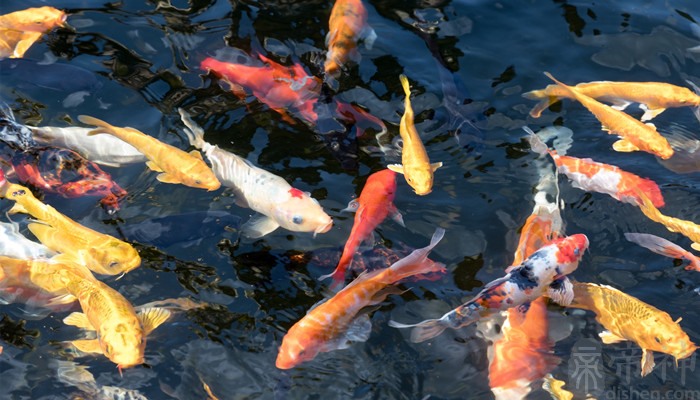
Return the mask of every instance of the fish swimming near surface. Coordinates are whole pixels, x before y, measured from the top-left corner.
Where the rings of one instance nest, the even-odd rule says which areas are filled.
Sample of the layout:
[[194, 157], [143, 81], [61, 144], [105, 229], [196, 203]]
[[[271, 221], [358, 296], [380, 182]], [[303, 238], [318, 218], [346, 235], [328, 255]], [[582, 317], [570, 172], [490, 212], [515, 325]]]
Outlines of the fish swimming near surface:
[[566, 276], [577, 268], [580, 260], [589, 244], [587, 237], [581, 233], [553, 240], [550, 244], [541, 248], [504, 276], [487, 284], [484, 289], [470, 301], [447, 313], [441, 319], [431, 319], [415, 324], [404, 324], [391, 320], [388, 325], [398, 328], [412, 328], [411, 341], [417, 343], [430, 339], [440, 334], [447, 328], [457, 329], [471, 324], [482, 318], [510, 308], [521, 306], [545, 294], [558, 304], [568, 305], [573, 295], [571, 283]]
[[649, 199], [643, 192], [638, 192], [638, 196], [643, 200], [639, 207], [646, 216], [653, 221], [663, 224], [669, 231], [680, 233], [692, 240], [691, 248], [697, 251], [700, 251], [700, 225], [690, 221], [664, 215], [655, 207], [651, 199]]
[[527, 127], [522, 128], [530, 134], [529, 138], [532, 148], [536, 151], [546, 151], [553, 159], [559, 172], [565, 175], [571, 180], [574, 187], [587, 191], [607, 194], [620, 201], [638, 205], [642, 202], [637, 193], [641, 191], [650, 198], [656, 207], [662, 207], [665, 203], [659, 187], [654, 181], [636, 175], [623, 170], [616, 166], [597, 162], [589, 158], [583, 159], [559, 154], [554, 150], [549, 150], [534, 132]]
[[24, 150], [36, 145], [31, 130], [27, 127], [17, 122], [10, 107], [4, 102], [0, 101], [0, 140], [12, 147], [14, 149]]
[[242, 226], [243, 235], [253, 238], [261, 237], [280, 227], [298, 232], [326, 233], [332, 228], [332, 218], [325, 213], [319, 203], [308, 194], [291, 186], [282, 178], [254, 165], [248, 161], [232, 153], [223, 150], [204, 141], [204, 131], [189, 116], [183, 109], [179, 110], [183, 122], [187, 128], [185, 132], [192, 145], [202, 150], [212, 164], [214, 173], [224, 186], [232, 188], [235, 194], [234, 200], [239, 206], [253, 209], [262, 215], [253, 218]]
[[626, 239], [650, 250], [658, 254], [673, 258], [683, 258], [691, 262], [684, 268], [688, 270], [700, 271], [700, 258], [672, 242], [660, 237], [651, 234], [637, 233], [625, 233]]
[[641, 301], [636, 298], [609, 286], [590, 283], [576, 282], [574, 286], [574, 298], [569, 307], [586, 309], [592, 311], [596, 314], [596, 319], [606, 330], [600, 333], [600, 337], [605, 345], [628, 340], [634, 342], [642, 348], [641, 371], [641, 377], [649, 374], [655, 365], [653, 353], [655, 351], [671, 355], [677, 360], [689, 357], [697, 348], [682, 329], [678, 323], [681, 319], [673, 321], [669, 314]]
[[414, 190], [417, 195], [427, 195], [432, 191], [434, 171], [442, 166], [442, 162], [433, 163], [431, 164], [422, 141], [414, 125], [414, 115], [410, 100], [410, 88], [408, 80], [405, 75], [400, 75], [400, 80], [405, 93], [405, 110], [400, 122], [400, 134], [403, 141], [402, 152], [402, 164], [392, 164], [388, 165], [388, 169], [403, 174], [407, 182]]
[[21, 58], [34, 42], [40, 39], [43, 33], [64, 24], [67, 16], [65, 12], [49, 6], [25, 9], [2, 15], [0, 15], [0, 58]]
[[363, 273], [331, 298], [325, 300], [310, 310], [302, 319], [292, 326], [284, 337], [276, 361], [277, 369], [290, 369], [301, 363], [315, 358], [318, 353], [347, 348], [351, 341], [367, 341], [371, 330], [371, 323], [367, 314], [357, 315], [363, 308], [381, 303], [392, 290], [390, 286], [408, 277], [444, 271], [444, 265], [426, 258], [431, 250], [437, 245], [444, 235], [444, 229], [437, 228], [428, 247], [415, 250], [410, 254], [387, 268]]
[[361, 243], [372, 235], [374, 229], [389, 215], [403, 225], [402, 217], [393, 203], [396, 187], [395, 173], [385, 168], [370, 175], [358, 199], [351, 201], [347, 209], [356, 211], [352, 229], [349, 237], [345, 245], [339, 262], [333, 273], [321, 277], [318, 279], [332, 278], [334, 287], [344, 282], [347, 268], [351, 265], [352, 260]]
[[[612, 103], [612, 107], [621, 111], [632, 103], [638, 103], [645, 112], [641, 119], [643, 121], [651, 120], [669, 108], [682, 107], [695, 107], [696, 116], [700, 105], [700, 96], [687, 88], [660, 82], [629, 82], [595, 81], [586, 83], [580, 83], [573, 87], [580, 93], [596, 100]], [[570, 92], [558, 85], [548, 85], [546, 88], [523, 93], [523, 97], [534, 100], [542, 100], [531, 110], [530, 115], [535, 118], [539, 117], [544, 109], [563, 98], [573, 98]]]
[[41, 244], [28, 239], [20, 233], [19, 224], [12, 222], [8, 223], [4, 222], [0, 222], [0, 255], [13, 258], [22, 259], [26, 259], [49, 258], [57, 254], [47, 247]]
[[611, 134], [617, 135], [622, 138], [613, 144], [613, 149], [619, 152], [644, 151], [655, 155], [663, 159], [669, 159], [673, 154], [673, 150], [666, 138], [659, 134], [653, 125], [644, 123], [629, 115], [597, 101], [583, 94], [575, 87], [568, 86], [558, 81], [549, 73], [545, 72], [546, 76], [553, 80], [570, 98], [574, 98], [587, 108], [601, 123], [604, 130]]
[[123, 128], [116, 127], [94, 117], [82, 115], [77, 118], [84, 123], [98, 127], [92, 130], [88, 135], [105, 134], [112, 135], [131, 145], [146, 156], [149, 161], [145, 164], [153, 171], [160, 172], [157, 177], [158, 181], [165, 183], [177, 183], [196, 188], [206, 189], [210, 191], [217, 190], [221, 184], [211, 169], [203, 160], [200, 151], [194, 150], [188, 153], [137, 130], [129, 127]]

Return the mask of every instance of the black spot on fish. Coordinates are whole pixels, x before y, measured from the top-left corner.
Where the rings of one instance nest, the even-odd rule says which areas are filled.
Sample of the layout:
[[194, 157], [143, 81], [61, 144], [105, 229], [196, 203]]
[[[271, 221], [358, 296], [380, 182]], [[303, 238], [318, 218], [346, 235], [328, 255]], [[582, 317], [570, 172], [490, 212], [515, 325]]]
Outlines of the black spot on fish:
[[521, 266], [512, 271], [509, 281], [517, 285], [518, 288], [523, 291], [537, 287], [539, 281], [538, 277], [534, 275], [532, 271], [532, 267], [528, 263]]

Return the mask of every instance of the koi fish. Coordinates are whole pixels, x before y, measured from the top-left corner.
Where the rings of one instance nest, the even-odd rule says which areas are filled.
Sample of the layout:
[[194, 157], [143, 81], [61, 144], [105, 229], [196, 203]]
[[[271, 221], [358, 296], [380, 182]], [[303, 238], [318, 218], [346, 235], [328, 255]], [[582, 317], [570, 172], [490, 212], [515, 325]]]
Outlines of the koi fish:
[[15, 201], [15, 205], [11, 208], [10, 213], [21, 212], [30, 214], [39, 221], [28, 225], [29, 230], [46, 246], [50, 249], [72, 258], [77, 262], [83, 263], [91, 270], [97, 273], [111, 275], [126, 273], [139, 266], [141, 260], [136, 250], [130, 245], [109, 235], [103, 234], [81, 225], [60, 213], [52, 207], [43, 203], [34, 197], [32, 193], [26, 187], [8, 182], [4, 178], [4, 174], [0, 173], [0, 196]]
[[45, 246], [28, 239], [20, 233], [18, 224], [13, 222], [8, 223], [0, 222], [0, 255], [14, 258], [25, 259], [49, 258], [57, 254]]
[[84, 392], [79, 397], [87, 399], [101, 399], [106, 400], [110, 399], [147, 400], [149, 399], [138, 390], [98, 384], [93, 375], [88, 369], [88, 366], [81, 365], [73, 361], [53, 360], [49, 360], [49, 366], [56, 369], [56, 374], [59, 381], [66, 385], [73, 386]]
[[158, 181], [165, 183], [179, 183], [191, 187], [205, 189], [209, 191], [217, 190], [221, 185], [212, 171], [203, 160], [200, 152], [195, 150], [187, 153], [175, 147], [160, 141], [136, 129], [128, 127], [124, 128], [115, 127], [99, 119], [81, 114], [78, 118], [83, 123], [98, 127], [90, 131], [87, 135], [110, 134], [133, 146], [149, 160], [146, 164], [149, 169], [160, 173], [157, 177]]
[[483, 290], [470, 301], [447, 313], [441, 319], [431, 319], [415, 324], [404, 324], [391, 320], [388, 325], [398, 328], [413, 328], [410, 341], [417, 343], [430, 339], [440, 334], [447, 328], [457, 329], [471, 324], [482, 318], [506, 309], [520, 306], [530, 302], [545, 294], [558, 304], [569, 305], [573, 296], [572, 285], [566, 276], [575, 270], [589, 243], [587, 237], [581, 233], [570, 236], [553, 240], [550, 244], [541, 248], [504, 276], [487, 284]]
[[401, 119], [400, 126], [400, 135], [403, 140], [402, 155], [402, 164], [392, 164], [388, 165], [388, 169], [398, 173], [404, 174], [407, 182], [414, 190], [417, 195], [427, 195], [432, 191], [433, 179], [433, 172], [442, 166], [442, 162], [430, 163], [426, 150], [414, 125], [414, 115], [410, 100], [410, 88], [408, 80], [405, 75], [400, 75], [400, 80], [406, 96], [405, 101], [405, 111]]
[[587, 191], [607, 194], [620, 201], [637, 205], [641, 204], [641, 200], [637, 194], [642, 191], [652, 199], [652, 203], [658, 208], [665, 205], [659, 186], [653, 181], [625, 171], [616, 166], [597, 162], [589, 158], [580, 159], [575, 157], [560, 155], [554, 150], [549, 150], [534, 132], [527, 127], [522, 128], [530, 134], [529, 140], [534, 151], [546, 151], [553, 159], [559, 172], [564, 174], [571, 180], [574, 187]]
[[332, 226], [332, 219], [323, 210], [319, 203], [308, 194], [290, 186], [284, 179], [260, 168], [232, 153], [223, 150], [204, 141], [204, 131], [189, 116], [184, 110], [178, 109], [182, 120], [186, 127], [185, 132], [193, 146], [203, 151], [213, 166], [214, 174], [224, 185], [234, 190], [236, 204], [242, 207], [249, 208], [261, 213], [243, 225], [242, 229], [245, 235], [252, 238], [260, 238], [281, 226], [292, 231], [322, 233], [328, 232]]
[[623, 112], [614, 109], [583, 94], [575, 87], [568, 86], [558, 81], [549, 73], [545, 72], [546, 76], [553, 80], [570, 98], [574, 98], [587, 108], [602, 123], [602, 129], [622, 138], [613, 144], [613, 149], [619, 152], [644, 151], [655, 155], [663, 159], [669, 159], [673, 154], [673, 150], [667, 140], [657, 132], [656, 128], [651, 124], [646, 124]]
[[357, 49], [357, 42], [362, 39], [367, 49], [371, 48], [377, 36], [373, 29], [367, 23], [367, 12], [361, 0], [336, 0], [332, 9], [329, 21], [329, 31], [326, 37], [326, 45], [328, 49], [324, 69], [327, 77], [336, 78], [340, 75], [340, 69], [351, 60], [359, 63], [360, 55]]
[[318, 278], [323, 279], [333, 277], [332, 288], [344, 282], [346, 270], [350, 265], [355, 254], [361, 243], [372, 235], [373, 231], [390, 213], [396, 221], [403, 225], [402, 217], [393, 203], [396, 187], [395, 172], [385, 169], [370, 175], [358, 199], [350, 202], [347, 209], [356, 211], [352, 230], [343, 250], [339, 263], [333, 273]]
[[110, 214], [120, 209], [119, 202], [127, 196], [127, 192], [112, 180], [111, 176], [94, 163], [84, 158], [79, 154], [69, 149], [47, 147], [29, 149], [15, 154], [10, 161], [17, 176], [20, 181], [42, 189], [51, 193], [55, 193], [67, 198], [72, 198], [86, 196], [102, 196], [100, 203]]
[[299, 321], [292, 326], [284, 337], [276, 361], [277, 368], [289, 369], [305, 361], [313, 360], [319, 352], [326, 352], [349, 347], [349, 341], [367, 341], [371, 328], [371, 322], [366, 314], [355, 316], [365, 307], [381, 303], [390, 292], [388, 286], [415, 275], [444, 271], [444, 265], [428, 259], [428, 255], [444, 236], [444, 229], [438, 228], [435, 232], [429, 246], [417, 250], [387, 268], [370, 272], [365, 272], [331, 298], [325, 300], [313, 308]]
[[589, 283], [578, 282], [574, 283], [574, 299], [570, 307], [580, 308], [592, 311], [596, 314], [596, 320], [607, 329], [598, 335], [606, 345], [627, 340], [632, 341], [642, 348], [641, 371], [641, 377], [651, 372], [655, 364], [653, 354], [653, 350], [674, 356], [676, 361], [689, 357], [697, 348], [678, 324], [682, 318], [673, 321], [668, 313], [664, 312], [629, 295], [609, 286]]
[[674, 258], [683, 258], [691, 262], [684, 268], [688, 270], [700, 271], [700, 258], [679, 246], [663, 238], [651, 234], [637, 233], [625, 233], [626, 239], [650, 250], [655, 253]]
[[651, 220], [664, 225], [669, 231], [680, 233], [692, 240], [691, 248], [697, 251], [700, 251], [700, 226], [694, 222], [667, 216], [660, 213], [653, 203], [644, 193], [638, 192], [638, 195], [642, 200], [639, 206], [643, 213]]
[[551, 374], [547, 374], [544, 379], [542, 384], [542, 388], [550, 394], [553, 400], [573, 400], [574, 396], [571, 392], [563, 388], [565, 386], [565, 382], [554, 378]]
[[[622, 111], [632, 103], [639, 103], [641, 108], [645, 112], [640, 120], [645, 121], [653, 119], [668, 108], [683, 107], [687, 106], [694, 107], [700, 107], [700, 96], [687, 88], [660, 82], [626, 82], [597, 81], [586, 83], [581, 83], [573, 86], [579, 93], [594, 99], [612, 103], [612, 108]], [[563, 98], [573, 98], [568, 91], [557, 85], [548, 85], [545, 89], [531, 91], [523, 94], [525, 98], [533, 100], [542, 100], [529, 112], [532, 117], [539, 118], [543, 110]]]
[[0, 15], [0, 58], [21, 58], [34, 42], [40, 39], [43, 33], [48, 31], [58, 26], [62, 26], [66, 19], [67, 15], [62, 11], [52, 7], [44, 6], [45, 7], [31, 8], [14, 12], [8, 14]]
[[25, 126], [17, 122], [10, 107], [4, 102], [0, 101], [0, 139], [14, 149], [24, 150], [36, 145], [31, 131]]

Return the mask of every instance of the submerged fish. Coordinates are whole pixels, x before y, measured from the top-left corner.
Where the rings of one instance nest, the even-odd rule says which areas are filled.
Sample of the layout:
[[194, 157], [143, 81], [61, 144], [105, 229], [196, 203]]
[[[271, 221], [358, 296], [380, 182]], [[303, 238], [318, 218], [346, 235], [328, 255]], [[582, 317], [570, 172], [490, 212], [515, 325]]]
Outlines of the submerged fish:
[[242, 207], [250, 208], [262, 214], [253, 218], [241, 227], [246, 236], [254, 238], [262, 237], [281, 226], [292, 231], [322, 233], [329, 232], [333, 223], [331, 217], [326, 214], [318, 202], [307, 193], [292, 187], [282, 178], [254, 165], [248, 161], [232, 153], [223, 150], [204, 141], [204, 132], [189, 116], [183, 109], [179, 110], [183, 122], [187, 127], [185, 131], [192, 145], [202, 150], [212, 164], [215, 175], [224, 185], [233, 189], [235, 193], [235, 203]]
[[574, 299], [570, 307], [580, 308], [592, 311], [596, 314], [596, 320], [607, 329], [599, 334], [604, 344], [609, 344], [627, 340], [633, 341], [642, 348], [641, 377], [651, 372], [655, 364], [653, 354], [653, 350], [671, 355], [677, 360], [689, 357], [698, 347], [689, 340], [688, 335], [679, 327], [680, 318], [674, 322], [668, 314], [658, 309], [616, 289], [606, 285], [577, 282], [574, 286]]
[[124, 388], [115, 386], [101, 385], [97, 383], [93, 374], [88, 371], [88, 367], [84, 366], [72, 361], [52, 360], [49, 365], [56, 369], [56, 374], [59, 381], [67, 385], [76, 387], [83, 392], [78, 398], [88, 400], [148, 400], [147, 397], [137, 390]]
[[700, 251], [700, 226], [694, 222], [667, 216], [663, 214], [655, 207], [653, 203], [644, 193], [638, 192], [638, 194], [642, 201], [640, 208], [645, 215], [651, 220], [664, 225], [669, 231], [681, 233], [693, 241], [690, 247], [697, 251]]
[[573, 295], [571, 283], [566, 276], [575, 270], [589, 243], [587, 237], [581, 233], [554, 240], [534, 253], [502, 278], [492, 281], [470, 301], [447, 313], [439, 319], [431, 319], [415, 324], [404, 324], [391, 320], [388, 325], [398, 328], [413, 328], [410, 341], [418, 343], [432, 338], [440, 334], [447, 328], [457, 329], [471, 324], [484, 317], [492, 315], [500, 311], [526, 304], [543, 295], [562, 305], [568, 305]]
[[574, 98], [587, 108], [601, 122], [603, 129], [622, 138], [613, 144], [613, 148], [618, 152], [644, 151], [655, 155], [663, 159], [669, 159], [673, 154], [673, 150], [667, 140], [659, 134], [653, 125], [643, 123], [622, 111], [616, 110], [583, 94], [575, 87], [568, 86], [558, 81], [549, 72], [544, 73], [572, 98]]
[[404, 174], [406, 181], [414, 190], [417, 195], [427, 195], [432, 191], [433, 179], [433, 172], [442, 166], [442, 162], [433, 163], [431, 164], [422, 141], [414, 125], [414, 115], [410, 100], [410, 88], [408, 80], [405, 75], [400, 75], [400, 80], [405, 93], [405, 110], [400, 123], [400, 134], [403, 141], [402, 154], [402, 164], [392, 164], [388, 165], [388, 169], [398, 173]]
[[287, 332], [283, 339], [276, 361], [277, 368], [289, 369], [305, 361], [313, 360], [318, 353], [347, 348], [351, 341], [367, 341], [371, 330], [371, 323], [367, 314], [357, 315], [365, 307], [381, 303], [391, 291], [387, 287], [409, 277], [444, 270], [444, 265], [428, 259], [428, 255], [444, 236], [444, 230], [439, 228], [434, 234], [429, 246], [414, 251], [409, 255], [387, 268], [369, 273], [365, 272], [332, 297], [315, 306]]
[[17, 122], [10, 107], [4, 102], [0, 101], [0, 140], [1, 140], [15, 149], [23, 150], [34, 146], [36, 143], [33, 138], [31, 130], [27, 127]]
[[641, 233], [625, 233], [625, 237], [629, 240], [658, 254], [673, 258], [683, 258], [691, 262], [684, 268], [688, 270], [700, 271], [700, 258], [679, 246], [663, 238], [654, 235]]
[[12, 222], [8, 223], [0, 222], [0, 255], [13, 258], [24, 259], [49, 258], [57, 254], [47, 247], [41, 244], [28, 239], [19, 232], [19, 224]]
[[133, 146], [148, 158], [147, 165], [149, 169], [160, 173], [157, 177], [158, 181], [165, 183], [177, 183], [196, 188], [206, 189], [210, 191], [216, 190], [222, 185], [212, 171], [203, 160], [200, 152], [195, 150], [188, 153], [175, 147], [162, 142], [157, 139], [130, 127], [122, 128], [116, 127], [94, 117], [82, 115], [77, 118], [83, 123], [93, 125], [97, 127], [91, 131], [88, 135], [105, 134], [110, 134]]
[[10, 57], [13, 58], [21, 58], [34, 42], [40, 39], [43, 33], [52, 29], [55, 27], [63, 25], [66, 19], [66, 14], [62, 11], [52, 7], [46, 6], [42, 7], [25, 9], [2, 15], [0, 15], [0, 58]]
[[367, 23], [367, 12], [361, 0], [336, 0], [332, 9], [329, 21], [329, 31], [326, 37], [326, 43], [328, 50], [324, 67], [326, 77], [331, 79], [338, 78], [341, 69], [350, 61], [359, 62], [360, 57], [357, 47], [358, 40], [364, 39], [365, 46], [370, 50], [377, 36], [373, 29]]

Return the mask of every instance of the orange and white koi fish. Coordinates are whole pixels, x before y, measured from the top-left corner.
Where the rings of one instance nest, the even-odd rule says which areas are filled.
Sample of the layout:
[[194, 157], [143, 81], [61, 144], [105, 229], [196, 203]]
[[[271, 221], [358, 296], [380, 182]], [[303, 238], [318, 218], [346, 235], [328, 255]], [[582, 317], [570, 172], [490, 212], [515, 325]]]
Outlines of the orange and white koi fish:
[[398, 173], [404, 174], [406, 181], [414, 190], [417, 195], [427, 195], [432, 191], [433, 179], [433, 172], [442, 166], [442, 162], [430, 163], [426, 150], [418, 133], [414, 125], [414, 115], [410, 100], [410, 88], [408, 80], [405, 75], [400, 75], [400, 80], [405, 93], [405, 111], [400, 122], [400, 134], [403, 141], [402, 152], [402, 164], [392, 164], [388, 165], [388, 169]]
[[568, 156], [560, 155], [554, 150], [549, 150], [534, 132], [527, 127], [522, 128], [531, 135], [529, 139], [533, 150], [541, 153], [545, 151], [551, 156], [555, 163], [559, 172], [564, 174], [571, 180], [574, 187], [587, 191], [607, 194], [620, 201], [638, 205], [642, 202], [637, 194], [641, 191], [645, 193], [656, 207], [664, 207], [664, 200], [658, 185], [653, 181], [625, 171], [616, 166], [597, 162], [589, 158], [584, 159]]
[[324, 69], [327, 77], [335, 78], [339, 76], [341, 68], [350, 60], [358, 63], [360, 58], [356, 43], [363, 38], [366, 48], [370, 50], [377, 36], [373, 29], [367, 23], [367, 12], [361, 0], [336, 0], [332, 9], [329, 21], [329, 31], [326, 37], [326, 44], [328, 48]]
[[188, 153], [175, 147], [165, 143], [138, 130], [130, 127], [122, 128], [116, 127], [96, 118], [80, 114], [77, 118], [83, 123], [96, 126], [88, 135], [109, 134], [129, 144], [145, 155], [149, 161], [145, 164], [152, 170], [160, 173], [157, 177], [158, 181], [165, 183], [179, 183], [191, 187], [205, 189], [209, 191], [217, 190], [221, 184], [212, 171], [203, 160], [200, 152], [195, 150]]
[[669, 231], [680, 233], [692, 240], [691, 248], [697, 251], [700, 251], [700, 225], [693, 222], [663, 215], [654, 205], [653, 203], [644, 193], [638, 192], [638, 196], [642, 199], [642, 203], [640, 203], [640, 208], [645, 215], [651, 220], [664, 225]]
[[351, 341], [367, 341], [371, 330], [371, 323], [367, 314], [357, 315], [363, 308], [382, 302], [390, 292], [388, 287], [403, 279], [417, 275], [444, 271], [444, 265], [426, 258], [431, 250], [437, 245], [444, 235], [444, 229], [437, 228], [428, 247], [415, 250], [405, 258], [384, 269], [362, 274], [331, 298], [324, 301], [313, 308], [287, 332], [283, 339], [276, 361], [277, 368], [289, 369], [305, 361], [313, 360], [318, 353], [347, 348]]
[[683, 258], [691, 262], [684, 268], [688, 270], [700, 271], [700, 259], [692, 253], [684, 249], [676, 244], [665, 239], [651, 234], [637, 233], [625, 233], [626, 239], [650, 250], [658, 254], [673, 258]]
[[332, 288], [344, 282], [346, 270], [350, 265], [359, 246], [363, 241], [372, 236], [373, 231], [390, 213], [399, 224], [403, 224], [402, 217], [393, 203], [396, 187], [395, 172], [385, 169], [370, 175], [358, 199], [351, 201], [347, 209], [356, 211], [353, 227], [344, 248], [338, 264], [333, 273], [318, 278], [323, 279], [333, 277]]
[[574, 98], [590, 111], [602, 123], [602, 129], [622, 138], [613, 144], [613, 149], [619, 152], [644, 151], [655, 155], [663, 159], [669, 159], [673, 154], [673, 149], [665, 138], [657, 132], [656, 128], [651, 124], [646, 124], [623, 112], [601, 103], [582, 93], [575, 87], [568, 86], [558, 81], [549, 73], [545, 72], [546, 76], [553, 80], [570, 98]]
[[204, 152], [211, 163], [215, 175], [224, 185], [234, 190], [236, 204], [242, 207], [250, 208], [262, 214], [252, 218], [241, 228], [245, 236], [256, 238], [264, 236], [281, 226], [290, 231], [324, 233], [331, 229], [333, 221], [324, 211], [318, 202], [307, 193], [292, 187], [282, 178], [254, 165], [245, 159], [210, 144], [204, 141], [204, 132], [183, 109], [178, 109], [182, 120], [186, 127], [185, 132], [191, 144]]
[[[668, 108], [683, 107], [700, 107], [700, 96], [687, 88], [660, 82], [626, 82], [596, 81], [587, 83], [580, 83], [573, 87], [581, 94], [597, 100], [612, 103], [614, 108], [621, 111], [632, 103], [638, 103], [645, 112], [640, 120], [645, 121], [653, 119]], [[566, 90], [557, 85], [548, 85], [545, 89], [531, 91], [523, 94], [523, 97], [534, 100], [542, 100], [529, 112], [532, 117], [537, 118], [541, 115], [542, 111], [563, 97], [574, 98]]]
[[21, 58], [24, 54], [31, 46], [35, 42], [41, 38], [42, 34], [58, 26], [62, 26], [67, 18], [66, 14], [62, 11], [52, 7], [46, 6], [37, 8], [30, 8], [14, 12], [8, 14], [0, 15], [0, 59], [8, 57], [13, 58]]
[[653, 350], [671, 355], [677, 360], [689, 357], [697, 348], [678, 324], [681, 318], [673, 322], [669, 314], [643, 302], [638, 299], [612, 287], [605, 285], [577, 282], [574, 286], [574, 299], [570, 307], [580, 308], [592, 311], [596, 314], [596, 320], [607, 329], [599, 334], [604, 344], [609, 344], [627, 340], [634, 342], [642, 348], [641, 371], [641, 377], [651, 372], [655, 364], [653, 354]]
[[447, 313], [441, 319], [431, 319], [415, 324], [404, 324], [391, 320], [388, 325], [398, 328], [412, 328], [411, 341], [417, 343], [430, 339], [440, 334], [447, 328], [457, 329], [472, 324], [480, 319], [509, 308], [521, 306], [545, 294], [560, 305], [569, 305], [573, 296], [572, 285], [566, 276], [575, 270], [589, 243], [587, 237], [581, 233], [554, 240], [548, 245], [541, 248], [529, 257], [519, 266], [510, 270], [508, 274], [487, 284], [483, 290], [470, 301]]
[[102, 274], [114, 275], [126, 273], [139, 266], [141, 261], [137, 251], [131, 245], [111, 236], [97, 232], [78, 223], [60, 213], [52, 207], [43, 203], [34, 197], [30, 190], [23, 186], [7, 182], [4, 178], [4, 174], [0, 174], [0, 196], [17, 202], [10, 211], [28, 213], [39, 221], [28, 225], [29, 230], [46, 246], [52, 250], [63, 254], [59, 256], [67, 256], [80, 263], [84, 263], [90, 270]]

